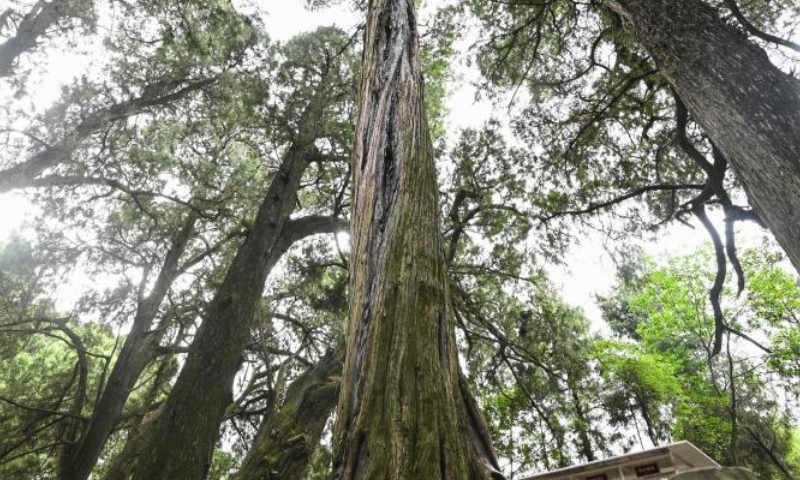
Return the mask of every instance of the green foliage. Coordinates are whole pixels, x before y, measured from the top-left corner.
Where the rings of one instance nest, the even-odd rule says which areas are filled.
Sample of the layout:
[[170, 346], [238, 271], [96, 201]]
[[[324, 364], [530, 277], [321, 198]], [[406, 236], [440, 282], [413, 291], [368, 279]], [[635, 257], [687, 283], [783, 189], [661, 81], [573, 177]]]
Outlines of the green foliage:
[[[617, 309], [605, 309], [606, 318], [620, 335], [637, 342], [635, 348], [642, 352], [636, 363], [637, 371], [646, 372], [648, 364], [664, 370], [653, 377], [641, 373], [624, 391], [632, 392], [648, 387], [649, 404], [659, 413], [667, 406], [671, 416], [658, 420], [668, 438], [689, 440], [722, 463], [746, 465], [766, 478], [781, 474], [782, 468], [797, 468], [797, 464], [779, 465], [787, 462], [785, 455], [792, 450], [784, 425], [797, 422], [789, 404], [779, 399], [796, 390], [796, 380], [792, 355], [781, 349], [787, 332], [795, 329], [786, 319], [796, 312], [798, 290], [795, 280], [777, 265], [780, 257], [763, 248], [741, 252], [742, 263], [748, 275], [747, 289], [741, 297], [726, 287], [722, 301], [725, 318], [732, 330], [728, 333], [725, 358], [711, 358], [711, 345], [715, 319], [705, 295], [716, 275], [708, 267], [712, 252], [706, 248], [687, 256], [670, 258], [660, 265], [635, 260], [623, 267], [618, 290], [611, 295], [617, 304], [627, 306], [627, 312]], [[771, 451], [778, 460], [765, 457], [762, 444], [768, 437]], [[647, 378], [657, 378], [658, 388], [652, 387]], [[631, 268], [638, 280], [631, 284]], [[611, 366], [620, 367], [611, 355]]]
[[18, 237], [0, 248], [0, 360], [0, 419], [4, 434], [0, 442], [0, 477], [5, 478], [34, 478], [56, 467], [57, 456], [53, 454], [63, 448], [76, 418], [82, 418], [92, 410], [95, 393], [105, 380], [106, 369], [115, 346], [114, 334], [105, 326], [92, 323], [78, 323], [58, 315], [43, 290], [45, 273], [30, 244]]
[[[470, 0], [427, 14], [434, 2], [422, 2], [421, 46], [427, 116], [438, 151], [442, 231], [464, 370], [483, 411], [506, 473], [551, 469], [674, 440], [689, 439], [719, 461], [750, 466], [766, 480], [797, 476], [800, 454], [795, 402], [800, 391], [800, 295], [796, 277], [777, 267], [782, 258], [765, 247], [740, 252], [748, 287], [738, 298], [728, 277], [722, 303], [731, 352], [709, 359], [714, 320], [707, 296], [716, 272], [710, 249], [656, 263], [635, 249], [625, 249], [615, 290], [597, 299], [612, 336], [597, 334], [583, 312], [565, 303], [542, 270], [543, 261], [559, 262], [583, 224], [626, 238], [655, 231], [683, 214], [708, 178], [676, 145], [675, 103], [667, 82], [603, 2], [505, 2]], [[359, 32], [326, 26], [281, 42], [270, 42], [256, 6], [221, 0], [142, 0], [111, 2], [113, 21], [91, 1], [70, 1], [70, 14], [40, 39], [43, 52], [62, 39], [80, 40], [105, 52], [44, 112], [31, 112], [23, 89], [3, 107], [1, 169], [26, 166], [51, 144], [64, 157], [32, 177], [27, 195], [39, 212], [25, 238], [14, 238], [0, 249], [0, 478], [54, 478], [69, 445], [90, 416], [130, 324], [153, 287], [173, 240], [191, 215], [198, 218], [165, 301], [156, 306], [151, 334], [161, 335], [155, 353], [132, 391], [94, 475], [101, 479], [168, 394], [185, 352], [239, 245], [252, 233], [257, 209], [281, 159], [313, 120], [316, 150], [297, 198], [294, 220], [310, 215], [348, 217], [356, 97], [360, 75]], [[341, 340], [348, 309], [348, 247], [325, 237], [305, 240], [289, 249], [266, 287], [254, 331], [233, 389], [234, 399], [222, 429], [226, 446], [214, 452], [209, 479], [229, 480], [252, 443], [260, 419], [279, 404], [284, 387]], [[459, 40], [476, 37], [474, 64], [486, 79], [481, 92], [502, 104], [511, 121], [492, 120], [480, 128], [446, 135], [447, 99], [455, 79]], [[743, 11], [758, 27], [783, 32], [795, 28], [797, 1], [742, 2]], [[52, 297], [75, 272], [86, 273], [80, 300], [70, 312], [59, 312]], [[306, 478], [328, 478], [331, 461], [329, 443], [317, 447]], [[711, 144], [690, 118], [687, 134], [701, 154], [711, 155]], [[724, 185], [738, 199], [744, 191], [733, 176]], [[338, 1], [306, 0], [312, 9], [335, 5]], [[0, 19], [19, 20], [17, 5]], [[0, 21], [0, 35], [11, 34], [11, 23]]]
[[214, 451], [211, 467], [208, 476], [208, 480], [228, 480], [232, 478], [237, 466], [237, 457], [231, 454], [218, 449]]
[[457, 35], [457, 29], [454, 8], [447, 7], [438, 11], [427, 27], [430, 34], [423, 37], [421, 44], [422, 70], [424, 75], [426, 112], [429, 126], [434, 142], [443, 138], [445, 134], [444, 127], [444, 121], [447, 114], [446, 102], [448, 95], [448, 85], [453, 79], [453, 72], [451, 66], [451, 61], [455, 54], [454, 45]]
[[681, 408], [683, 388], [677, 376], [679, 369], [670, 359], [657, 353], [649, 353], [640, 347], [620, 342], [600, 341], [595, 343], [593, 357], [597, 359], [605, 397], [604, 403], [608, 413], [610, 423], [615, 426], [628, 426], [632, 419], [637, 431], [639, 427], [637, 417], [645, 424], [641, 427], [655, 444], [661, 443], [669, 440], [672, 420]]

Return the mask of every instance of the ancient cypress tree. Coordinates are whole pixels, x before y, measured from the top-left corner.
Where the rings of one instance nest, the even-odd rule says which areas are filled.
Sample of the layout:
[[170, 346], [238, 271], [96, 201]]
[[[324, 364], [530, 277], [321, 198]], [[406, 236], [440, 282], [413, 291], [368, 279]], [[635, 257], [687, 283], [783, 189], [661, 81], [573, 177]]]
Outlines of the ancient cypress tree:
[[350, 290], [350, 317], [345, 364], [335, 431], [334, 479], [478, 479], [501, 478], [483, 419], [460, 376], [455, 337], [453, 308], [446, 275], [446, 266], [439, 227], [436, 176], [432, 145], [425, 111], [416, 16], [413, 0], [372, 0], [369, 5], [364, 44], [363, 64], [353, 164], [352, 248]]
[[607, 0], [603, 2], [623, 18], [635, 38], [655, 58], [660, 72], [671, 84], [696, 120], [730, 162], [752, 201], [796, 268], [800, 271], [800, 82], [773, 65], [764, 51], [749, 40], [733, 26], [723, 21], [715, 10], [700, 0]]

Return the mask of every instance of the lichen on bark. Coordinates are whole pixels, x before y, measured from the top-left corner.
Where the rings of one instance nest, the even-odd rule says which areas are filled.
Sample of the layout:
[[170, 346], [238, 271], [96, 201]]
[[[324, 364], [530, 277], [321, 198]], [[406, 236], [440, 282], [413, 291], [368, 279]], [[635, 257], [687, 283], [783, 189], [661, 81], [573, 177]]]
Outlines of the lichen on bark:
[[436, 177], [432, 144], [424, 108], [423, 86], [413, 0], [373, 0], [369, 4], [353, 164], [353, 198], [350, 315], [346, 358], [335, 433], [334, 479], [450, 479], [455, 480], [501, 478], [485, 425], [459, 373], [452, 307], [439, 228]]

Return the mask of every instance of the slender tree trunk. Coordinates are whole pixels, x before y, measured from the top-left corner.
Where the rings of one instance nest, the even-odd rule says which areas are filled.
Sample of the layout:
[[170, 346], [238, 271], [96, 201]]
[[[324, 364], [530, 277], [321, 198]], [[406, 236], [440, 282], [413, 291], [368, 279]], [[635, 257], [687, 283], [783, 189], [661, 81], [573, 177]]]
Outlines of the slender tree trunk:
[[130, 393], [153, 356], [152, 348], [158, 341], [158, 336], [150, 331], [154, 320], [162, 303], [178, 273], [180, 258], [193, 234], [197, 217], [196, 213], [191, 212], [186, 222], [175, 238], [164, 260], [163, 265], [150, 294], [139, 302], [131, 330], [128, 334], [99, 401], [92, 414], [89, 426], [82, 436], [74, 452], [67, 461], [67, 468], [62, 471], [60, 478], [64, 480], [86, 480], [94, 467], [106, 442], [113, 431]]
[[282, 402], [261, 423], [256, 437], [238, 473], [233, 479], [238, 480], [302, 480], [312, 454], [319, 443], [325, 425], [337, 402], [342, 363], [338, 353], [332, 351], [290, 385]]
[[646, 426], [648, 436], [654, 446], [661, 445], [660, 436], [656, 434], [652, 420], [650, 416], [649, 411], [647, 407], [647, 403], [643, 401], [638, 393], [634, 393], [635, 400]]
[[353, 162], [354, 190], [351, 232], [353, 245], [350, 287], [350, 318], [346, 357], [335, 432], [334, 478], [338, 480], [484, 479], [501, 478], [486, 429], [478, 409], [459, 373], [453, 316], [438, 217], [436, 175], [432, 146], [424, 109], [423, 88], [413, 0], [371, 0], [366, 25], [360, 103]]
[[673, 86], [696, 120], [730, 161], [752, 201], [796, 268], [800, 271], [800, 82], [776, 68], [762, 49], [752, 43], [735, 28], [722, 20], [714, 9], [701, 0], [603, 0], [607, 5], [625, 19], [633, 35], [655, 58], [662, 73]]
[[747, 427], [747, 431], [758, 444], [761, 449], [765, 452], [772, 462], [773, 464], [777, 466], [787, 480], [796, 480], [796, 476], [793, 474], [792, 469], [783, 458], [776, 454], [775, 450], [766, 444], [760, 435], [752, 427]]
[[293, 148], [286, 158], [271, 185], [258, 213], [255, 226], [239, 250], [221, 286], [208, 307], [188, 354], [185, 365], [153, 424], [154, 431], [148, 438], [131, 478], [135, 480], [148, 480], [160, 478], [175, 480], [196, 480], [205, 478], [225, 410], [232, 400], [234, 377], [242, 362], [245, 349], [250, 337], [256, 306], [261, 296], [267, 276], [277, 261], [270, 253], [278, 243], [280, 233], [296, 203], [296, 194], [302, 174], [307, 164], [308, 152], [300, 148]]
[[88, 355], [82, 340], [74, 331], [65, 325], [59, 328], [70, 340], [74, 346], [77, 358], [74, 377], [78, 380], [75, 389], [75, 398], [69, 412], [74, 416], [59, 424], [59, 436], [65, 442], [58, 450], [58, 471], [63, 471], [67, 466], [83, 428], [83, 423], [79, 418], [87, 400], [87, 390], [89, 374], [89, 362]]
[[156, 412], [158, 410], [157, 397], [164, 387], [168, 385], [172, 377], [171, 363], [175, 363], [176, 359], [172, 357], [166, 357], [161, 360], [152, 383], [142, 402], [145, 408], [141, 416], [137, 416], [132, 420], [122, 452], [112, 458], [103, 476], [97, 476], [97, 470], [92, 471], [96, 477], [107, 480], [116, 479], [121, 480], [126, 478], [135, 463], [136, 458], [142, 446], [144, 437], [141, 433], [147, 430], [148, 421], [155, 417], [155, 413], [148, 414], [148, 412]]
[[[122, 452], [114, 459], [103, 480], [128, 480], [140, 463], [149, 461], [147, 454], [147, 448], [171, 448], [169, 443], [159, 437], [163, 417], [166, 413], [166, 405], [161, 405], [151, 416], [147, 418], [135, 429], [129, 433], [128, 439]], [[343, 228], [342, 222], [336, 218], [312, 215], [286, 222], [282, 230], [281, 237], [269, 253], [268, 270], [273, 267], [293, 243], [313, 235], [325, 233], [333, 233]], [[201, 454], [210, 456], [213, 452], [213, 441], [210, 449], [212, 450]], [[222, 413], [215, 429], [217, 432], [222, 417]], [[230, 404], [230, 394], [227, 401], [225, 408]], [[233, 383], [232, 375], [228, 382]], [[173, 477], [177, 478], [195, 478], [193, 477]], [[180, 462], [173, 459], [172, 462]], [[182, 370], [181, 376], [185, 375]]]
[[597, 460], [592, 445], [588, 430], [590, 426], [586, 414], [582, 400], [578, 391], [579, 386], [571, 382], [570, 390], [577, 419], [576, 426], [580, 443], [579, 450], [581, 454], [588, 463]]

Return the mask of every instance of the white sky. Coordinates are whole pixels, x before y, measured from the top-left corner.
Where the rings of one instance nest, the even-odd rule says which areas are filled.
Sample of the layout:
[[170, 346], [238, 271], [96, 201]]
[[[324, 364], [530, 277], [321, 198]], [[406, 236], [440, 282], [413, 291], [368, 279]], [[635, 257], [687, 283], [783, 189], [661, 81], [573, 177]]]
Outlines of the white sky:
[[[615, 266], [603, 247], [602, 238], [599, 234], [585, 236], [581, 244], [574, 246], [564, 260], [564, 265], [550, 265], [547, 269], [556, 285], [560, 286], [564, 299], [570, 304], [582, 307], [598, 330], [604, 329], [597, 306], [594, 301], [594, 294], [607, 292], [614, 282]], [[236, 4], [244, 11], [256, 8], [270, 13], [263, 19], [272, 40], [286, 40], [299, 33], [313, 30], [320, 26], [334, 24], [348, 30], [361, 21], [360, 15], [349, 8], [350, 2], [346, 1], [334, 7], [317, 11], [306, 11], [303, 0], [235, 0]], [[493, 115], [502, 117], [503, 111], [499, 112], [488, 100], [476, 101], [473, 83], [479, 80], [477, 70], [460, 62], [456, 66], [458, 81], [447, 100], [448, 114], [446, 126], [451, 135], [463, 128], [480, 126]], [[35, 87], [35, 108], [40, 109], [56, 100], [60, 92], [60, 87], [91, 67], [93, 58], [71, 53], [68, 47], [56, 48], [48, 47], [47, 59], [49, 74], [26, 88], [31, 92]], [[648, 253], [657, 258], [670, 254], [688, 253], [707, 241], [707, 233], [700, 227], [693, 230], [679, 224], [661, 231], [659, 242], [640, 242]], [[7, 240], [14, 231], [24, 228], [24, 221], [31, 216], [33, 207], [23, 191], [0, 195], [0, 242]], [[58, 307], [68, 310], [77, 299], [78, 293], [90, 279], [77, 270], [58, 293]], [[747, 226], [740, 236], [743, 242], [761, 237], [762, 233], [757, 227]], [[9, 94], [0, 92], [0, 101]], [[441, 3], [441, 0], [431, 0], [428, 4]]]

